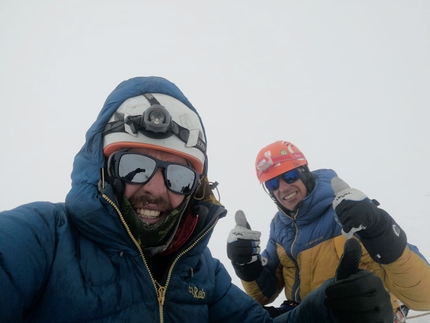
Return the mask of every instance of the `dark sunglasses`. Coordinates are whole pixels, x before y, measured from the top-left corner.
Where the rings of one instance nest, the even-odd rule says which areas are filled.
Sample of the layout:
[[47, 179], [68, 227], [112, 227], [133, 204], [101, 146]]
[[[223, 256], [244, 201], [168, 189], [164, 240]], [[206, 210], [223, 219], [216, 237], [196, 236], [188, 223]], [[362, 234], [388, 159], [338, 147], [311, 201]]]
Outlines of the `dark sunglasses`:
[[264, 183], [266, 187], [269, 191], [274, 191], [278, 189], [279, 189], [279, 179], [281, 179], [288, 184], [291, 184], [295, 182], [300, 178], [300, 174], [297, 168], [286, 172], [276, 177], [269, 180]]
[[149, 156], [134, 152], [120, 151], [111, 155], [108, 160], [108, 169], [111, 176], [119, 178], [123, 181], [129, 183], [142, 185], [148, 183], [158, 170], [159, 168], [163, 168], [163, 175], [166, 187], [171, 191], [178, 194], [189, 195], [194, 191], [199, 175], [195, 170], [187, 166], [169, 162], [165, 162]]

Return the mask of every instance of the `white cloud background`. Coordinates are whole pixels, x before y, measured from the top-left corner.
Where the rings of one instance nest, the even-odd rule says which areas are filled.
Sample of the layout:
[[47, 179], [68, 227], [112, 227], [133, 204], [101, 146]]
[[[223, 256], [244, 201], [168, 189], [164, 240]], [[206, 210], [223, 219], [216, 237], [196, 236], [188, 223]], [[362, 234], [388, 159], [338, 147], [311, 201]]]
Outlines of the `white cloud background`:
[[[269, 222], [277, 209], [258, 184], [253, 168], [256, 154], [264, 146], [279, 139], [290, 140], [305, 153], [311, 169], [332, 168], [347, 182], [379, 201], [407, 232], [409, 241], [417, 245], [425, 256], [430, 259], [429, 233], [430, 186], [429, 108], [430, 104], [430, 1], [420, 1], [285, 1], [130, 1], [95, 0], [91, 1], [3, 0], [0, 4], [0, 107], [1, 115], [0, 166], [2, 179], [0, 211], [38, 200], [63, 201], [69, 189], [73, 158], [83, 144], [85, 132], [95, 119], [107, 96], [121, 81], [136, 76], [163, 76], [178, 85], [202, 116], [208, 136], [209, 178], [220, 183], [221, 201], [229, 211], [228, 216], [219, 222], [210, 244], [213, 255], [224, 263], [236, 283], [240, 285], [226, 256], [225, 245], [228, 233], [234, 225], [234, 212], [243, 208], [253, 228], [262, 230], [262, 245], [267, 242]], [[429, 315], [412, 322], [430, 322]]]

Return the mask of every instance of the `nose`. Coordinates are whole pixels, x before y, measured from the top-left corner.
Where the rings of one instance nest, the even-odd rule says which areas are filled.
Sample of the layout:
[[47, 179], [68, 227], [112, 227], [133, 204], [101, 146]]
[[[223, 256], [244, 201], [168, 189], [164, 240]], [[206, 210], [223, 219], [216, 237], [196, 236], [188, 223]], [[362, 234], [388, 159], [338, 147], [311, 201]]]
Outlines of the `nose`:
[[145, 191], [145, 192], [153, 196], [158, 196], [164, 194], [167, 190], [167, 188], [165, 184], [163, 175], [163, 171], [160, 167], [157, 171], [150, 180], [150, 181], [140, 187]]

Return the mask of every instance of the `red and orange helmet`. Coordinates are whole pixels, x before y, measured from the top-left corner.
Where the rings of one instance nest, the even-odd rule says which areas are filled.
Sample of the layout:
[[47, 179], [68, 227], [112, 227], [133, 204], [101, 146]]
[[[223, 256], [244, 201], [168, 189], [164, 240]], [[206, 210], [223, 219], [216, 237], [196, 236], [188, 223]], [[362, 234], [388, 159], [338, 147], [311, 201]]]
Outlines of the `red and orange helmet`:
[[260, 183], [261, 184], [286, 172], [304, 165], [308, 165], [308, 162], [302, 152], [293, 144], [287, 141], [276, 141], [261, 149], [257, 156], [255, 164], [257, 177]]

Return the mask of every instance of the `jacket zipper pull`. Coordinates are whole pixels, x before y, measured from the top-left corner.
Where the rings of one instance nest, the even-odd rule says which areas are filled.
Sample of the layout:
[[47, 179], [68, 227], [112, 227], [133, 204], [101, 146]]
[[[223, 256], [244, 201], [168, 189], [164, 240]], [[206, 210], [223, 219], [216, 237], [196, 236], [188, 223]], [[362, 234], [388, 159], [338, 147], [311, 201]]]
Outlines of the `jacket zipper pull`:
[[163, 306], [164, 304], [165, 299], [165, 295], [166, 287], [160, 286], [158, 290], [158, 301], [160, 306]]

